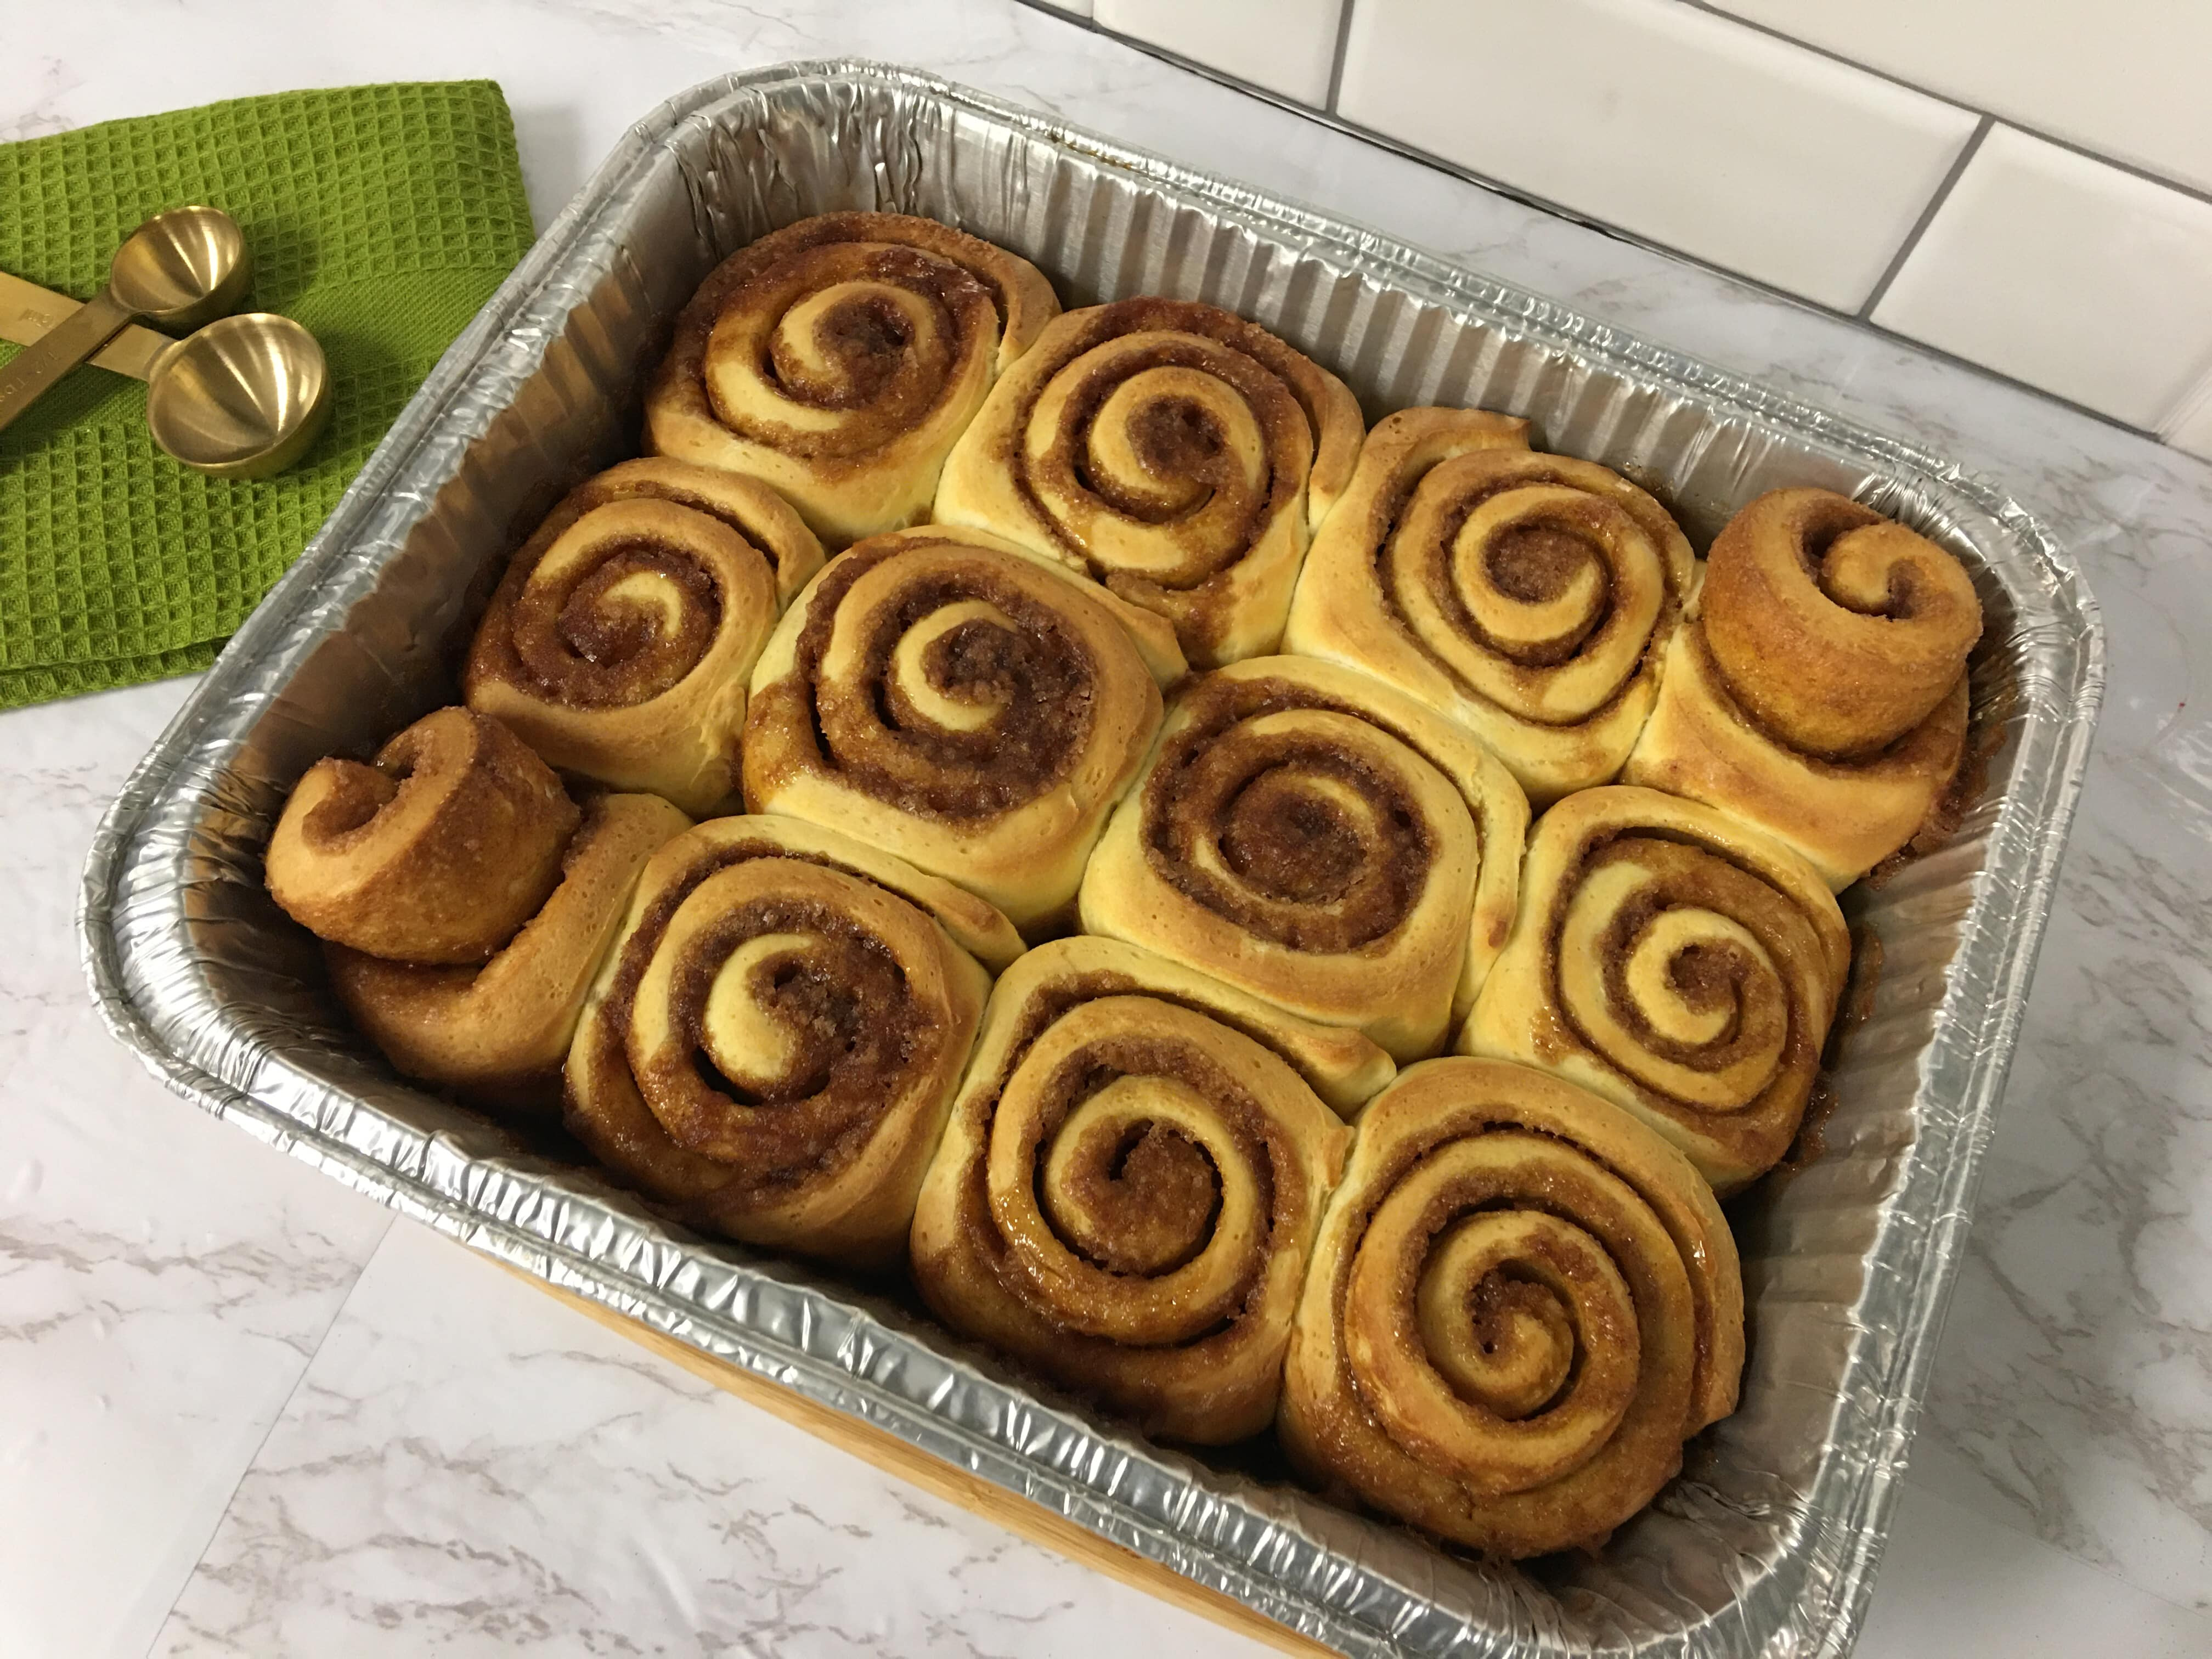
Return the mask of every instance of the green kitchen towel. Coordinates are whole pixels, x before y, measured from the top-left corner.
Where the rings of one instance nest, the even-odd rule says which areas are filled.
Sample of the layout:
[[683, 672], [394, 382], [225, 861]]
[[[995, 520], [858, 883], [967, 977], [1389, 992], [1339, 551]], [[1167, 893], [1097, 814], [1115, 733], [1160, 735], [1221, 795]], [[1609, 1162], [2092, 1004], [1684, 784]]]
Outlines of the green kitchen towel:
[[240, 221], [256, 268], [246, 308], [280, 312], [306, 325], [323, 343], [332, 376], [329, 430], [293, 471], [261, 483], [218, 481], [181, 467], [155, 450], [145, 427], [141, 384], [92, 366], [78, 369], [0, 435], [0, 708], [201, 669], [301, 550], [440, 356], [517, 263], [534, 238], [508, 111], [496, 84], [471, 82], [375, 86], [248, 98], [0, 146], [0, 269], [82, 299], [98, 290], [114, 249], [141, 221], [164, 208], [198, 201], [222, 207]]

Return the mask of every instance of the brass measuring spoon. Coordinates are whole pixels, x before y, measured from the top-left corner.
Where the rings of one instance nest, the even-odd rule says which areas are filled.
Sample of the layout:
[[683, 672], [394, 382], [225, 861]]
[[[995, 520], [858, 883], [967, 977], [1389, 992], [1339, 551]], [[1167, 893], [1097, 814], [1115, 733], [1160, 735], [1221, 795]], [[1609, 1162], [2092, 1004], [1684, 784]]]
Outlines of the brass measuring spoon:
[[[149, 382], [147, 420], [157, 446], [182, 464], [221, 477], [260, 478], [281, 471], [304, 454], [327, 422], [330, 380], [323, 354], [310, 331], [289, 319], [263, 313], [222, 319], [181, 341], [134, 325], [126, 327], [91, 361], [96, 366]], [[0, 338], [28, 347], [43, 338], [76, 308], [74, 301], [0, 271]]]
[[330, 410], [328, 372], [325, 355], [311, 332], [289, 318], [266, 312], [227, 316], [198, 330], [163, 353], [149, 374], [146, 417], [156, 446], [186, 466], [216, 477], [256, 479], [282, 471], [305, 453], [326, 425]]
[[106, 287], [47, 334], [0, 368], [0, 428], [3, 428], [63, 376], [95, 354], [127, 325], [140, 317], [169, 328], [192, 329], [229, 311], [243, 295], [251, 280], [251, 260], [240, 228], [229, 215], [212, 207], [194, 205], [160, 213], [140, 226], [114, 253]]

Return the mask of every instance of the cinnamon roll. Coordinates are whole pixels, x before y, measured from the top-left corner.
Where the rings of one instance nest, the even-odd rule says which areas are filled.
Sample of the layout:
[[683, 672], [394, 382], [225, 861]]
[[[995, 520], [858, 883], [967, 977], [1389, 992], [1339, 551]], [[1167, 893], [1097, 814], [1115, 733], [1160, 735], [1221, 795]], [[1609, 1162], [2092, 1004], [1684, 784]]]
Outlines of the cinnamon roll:
[[1594, 1548], [1652, 1499], [1680, 1468], [1684, 1440], [1735, 1410], [1745, 1347], [1738, 1254], [1713, 1194], [1683, 1156], [1627, 1114], [1557, 1078], [1503, 1061], [1451, 1058], [1413, 1066], [1367, 1107], [1316, 1243], [1288, 1353], [1278, 1431], [1295, 1465], [1312, 1478], [1437, 1535], [1497, 1558], [1519, 1559], [1577, 1547]]
[[1098, 588], [982, 532], [928, 528], [871, 538], [836, 560], [789, 610], [757, 666], [744, 744], [744, 782], [749, 808], [834, 824], [983, 896], [1032, 936], [1065, 926], [1086, 856], [1109, 811], [1134, 775], [1161, 718], [1161, 684], [1180, 677], [1183, 663], [1166, 625]]
[[1147, 1434], [1214, 1444], [1258, 1432], [1274, 1415], [1285, 1347], [1323, 1198], [1340, 1171], [1349, 1133], [1316, 1091], [1345, 1102], [1389, 1077], [1389, 1059], [1353, 1034], [1311, 1026], [1150, 953], [1110, 940], [1069, 938], [1037, 947], [1006, 972], [993, 995], [974, 1059], [915, 1210], [911, 1264], [926, 1299], [947, 1322], [1134, 1419]]
[[466, 704], [505, 722], [554, 765], [611, 787], [653, 791], [696, 815], [714, 811], [734, 796], [748, 677], [785, 601], [821, 567], [821, 546], [788, 505], [760, 482], [665, 459], [629, 460], [585, 482], [557, 506], [510, 562], [476, 636], [464, 676]]
[[1658, 694], [1660, 655], [1674, 630], [1696, 568], [1691, 545], [1665, 509], [1645, 491], [1596, 464], [1528, 451], [1526, 422], [1478, 410], [1428, 408], [1392, 414], [1369, 435], [1348, 491], [1318, 532], [1290, 611], [1284, 648], [1366, 670], [1468, 727], [1504, 759], [1537, 805], [1610, 780], [1620, 771]]
[[1275, 651], [1310, 533], [1345, 489], [1361, 442], [1364, 418], [1344, 383], [1259, 326], [1208, 305], [1141, 297], [1069, 313], [1047, 329], [1030, 354], [1003, 377], [948, 459], [934, 509], [939, 522], [981, 526], [1098, 579], [1121, 597], [1170, 619], [1192, 665], [1204, 668]]
[[965, 1063], [994, 968], [1012, 961], [1021, 944], [1005, 918], [973, 896], [836, 831], [787, 818], [738, 816], [710, 821], [665, 845], [646, 866], [618, 941], [595, 985], [567, 1061], [568, 1125], [602, 1163], [688, 1223], [750, 1243], [872, 1270], [894, 1264], [903, 1248], [918, 1188]]
[[1814, 869], [1790, 849], [1715, 809], [1645, 789], [1618, 786], [1579, 793], [1547, 811], [1531, 837], [1513, 934], [1482, 989], [1456, 1045], [1461, 1053], [1495, 1055], [1548, 1068], [1627, 1109], [1683, 1151], [1709, 1182], [1725, 1194], [1775, 1164], [1791, 1143], [1817, 1075], [1822, 1048], [1848, 973], [1851, 945], [1842, 913]]
[[598, 795], [577, 805], [536, 754], [497, 721], [453, 707], [426, 716], [388, 743], [369, 767], [336, 757], [317, 763], [293, 790], [264, 859], [267, 883], [279, 906], [324, 939], [332, 985], [362, 1030], [401, 1073], [489, 1103], [523, 1108], [549, 1106], [592, 976], [612, 940], [640, 869], [654, 849], [690, 825], [678, 810], [652, 795]]
[[1837, 493], [1802, 488], [1768, 492], [1739, 512], [1713, 544], [1694, 617], [1669, 647], [1659, 702], [1627, 765], [1626, 780], [1708, 802], [1773, 835], [1804, 855], [1838, 891], [1911, 840], [1930, 818], [1958, 773], [1968, 728], [1967, 658], [1981, 633], [1981, 607], [1971, 578], [1954, 556], [1936, 544]]
[[1437, 1052], [1490, 969], [1510, 928], [1529, 808], [1504, 764], [1462, 732], [1403, 694], [1346, 667], [1280, 656], [1232, 665], [1193, 682], [1170, 714], [1141, 781], [1117, 809], [1085, 873], [1079, 899], [1083, 929], [1146, 945], [1315, 1022], [1355, 1026], [1401, 1062]]
[[994, 379], [1026, 351], [1060, 308], [1048, 282], [1030, 263], [1005, 250], [930, 220], [891, 214], [846, 211], [805, 219], [759, 239], [720, 264], [679, 315], [671, 349], [646, 398], [648, 446], [660, 454], [759, 477], [780, 490], [830, 548], [924, 520], [947, 452], [980, 407]]

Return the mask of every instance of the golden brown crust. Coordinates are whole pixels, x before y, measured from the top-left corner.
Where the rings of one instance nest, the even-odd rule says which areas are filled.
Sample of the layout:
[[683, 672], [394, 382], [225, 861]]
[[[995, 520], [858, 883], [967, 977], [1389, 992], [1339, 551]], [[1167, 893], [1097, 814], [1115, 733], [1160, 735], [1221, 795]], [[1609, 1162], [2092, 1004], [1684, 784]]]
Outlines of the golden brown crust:
[[1034, 350], [1001, 380], [947, 460], [933, 514], [940, 522], [983, 527], [1101, 581], [1118, 594], [1170, 620], [1189, 661], [1202, 668], [1274, 651], [1310, 535], [1349, 481], [1364, 426], [1356, 401], [1342, 382], [1267, 331], [1213, 306], [1146, 296], [1067, 313], [1045, 330]]
[[1805, 753], [1836, 760], [1870, 755], [1905, 738], [1936, 711], [1959, 680], [1981, 629], [1980, 605], [1971, 580], [1954, 557], [1932, 542], [1842, 495], [1818, 489], [1771, 491], [1747, 506], [1725, 526], [1711, 549], [1702, 608], [1708, 645], [1725, 679], [1753, 716]]
[[1733, 1191], [1771, 1167], [1790, 1146], [1818, 1073], [1824, 1042], [1848, 972], [1851, 943], [1839, 909], [1814, 867], [1783, 845], [1708, 805], [1621, 785], [1578, 793], [1549, 810], [1531, 837], [1514, 930], [1455, 1044], [1459, 1052], [1516, 1060], [1555, 1072], [1627, 1109], [1683, 1151], [1719, 1191]]
[[1680, 1467], [1682, 1441], [1734, 1409], [1743, 1355], [1741, 1284], [1735, 1245], [1712, 1194], [1684, 1158], [1628, 1115], [1555, 1077], [1501, 1061], [1450, 1058], [1411, 1067], [1363, 1113], [1347, 1169], [1322, 1221], [1288, 1353], [1279, 1431], [1293, 1461], [1307, 1475], [1444, 1538], [1498, 1557], [1520, 1558], [1596, 1543], [1647, 1504]]
[[970, 1067], [915, 1210], [911, 1260], [925, 1298], [951, 1325], [1134, 1418], [1147, 1433], [1215, 1444], [1259, 1431], [1273, 1416], [1285, 1340], [1323, 1197], [1340, 1170], [1348, 1133], [1307, 1080], [1344, 1096], [1387, 1077], [1389, 1060], [1370, 1047], [1290, 1018], [1152, 954], [1115, 941], [1071, 938], [1037, 947], [1007, 971], [994, 994]]
[[402, 1073], [496, 1107], [541, 1110], [557, 1098], [558, 1073], [589, 987], [648, 854], [690, 823], [678, 809], [653, 795], [599, 795], [578, 808], [543, 761], [500, 722], [458, 707], [427, 715], [386, 744], [372, 768], [331, 758], [309, 769], [289, 801], [267, 853], [267, 880], [280, 905], [323, 938], [333, 986], [360, 1027]]
[[1495, 757], [1449, 723], [1389, 687], [1338, 665], [1285, 656], [1240, 662], [1192, 682], [1176, 702], [1140, 781], [1115, 813], [1085, 874], [1079, 902], [1085, 931], [1129, 940], [1201, 969], [1312, 1021], [1355, 1026], [1402, 1062], [1437, 1051], [1454, 1018], [1464, 1014], [1510, 928], [1528, 807], [1516, 784]]
[[591, 983], [618, 929], [639, 872], [654, 850], [690, 827], [691, 820], [669, 803], [651, 795], [602, 795], [586, 802], [580, 825], [563, 853], [560, 884], [501, 951], [482, 966], [424, 966], [386, 960], [332, 944], [326, 946], [326, 961], [335, 989], [360, 1028], [404, 1075], [451, 1088], [477, 1101], [521, 1109], [550, 1109], [559, 1099], [560, 1075]]
[[783, 603], [822, 566], [821, 545], [791, 507], [760, 481], [665, 459], [628, 460], [585, 482], [560, 503], [511, 561], [475, 637], [464, 678], [468, 706], [504, 721], [552, 764], [611, 787], [658, 793], [692, 813], [709, 813], [735, 797], [747, 679]]
[[759, 659], [744, 744], [744, 789], [749, 807], [833, 824], [984, 896], [1032, 936], [1065, 925], [1086, 856], [1110, 807], [1133, 779], [1161, 718], [1160, 682], [1182, 673], [1181, 659], [1164, 623], [1060, 568], [978, 532], [928, 528], [872, 538], [840, 556], [793, 605]]
[[733, 817], [708, 822], [661, 848], [641, 877], [621, 936], [593, 988], [566, 1066], [567, 1122], [600, 1160], [690, 1223], [748, 1242], [867, 1268], [889, 1267], [903, 1246], [919, 1185], [969, 1052], [990, 979], [958, 937], [1003, 961], [1018, 946], [1009, 925], [967, 894], [837, 832], [784, 818]]
[[1644, 490], [1598, 465], [1527, 450], [1527, 422], [1478, 410], [1430, 408], [1394, 413], [1370, 433], [1348, 491], [1319, 531], [1301, 575], [1284, 636], [1285, 649], [1342, 663], [1374, 674], [1472, 730], [1502, 757], [1537, 805], [1610, 780], [1624, 763], [1658, 692], [1659, 659], [1695, 579], [1690, 544], [1664, 508]]
[[678, 318], [671, 349], [646, 398], [647, 441], [658, 453], [763, 478], [783, 494], [830, 548], [924, 520], [947, 451], [979, 407], [994, 377], [1023, 354], [1059, 309], [1049, 283], [1029, 261], [945, 225], [907, 216], [852, 212], [804, 219], [743, 247], [712, 271]]
[[1979, 604], [1966, 571], [1945, 550], [1841, 495], [1815, 489], [1769, 492], [1740, 512], [1715, 542], [1693, 617], [1670, 645], [1658, 703], [1627, 764], [1626, 780], [1711, 803], [1777, 836], [1810, 860], [1831, 887], [1839, 890], [1909, 842], [1929, 823], [1958, 773], [1969, 726], [1966, 661], [1981, 629]]
[[546, 765], [505, 726], [464, 708], [448, 707], [425, 716], [384, 745], [372, 767], [335, 757], [316, 763], [295, 786], [271, 837], [265, 860], [265, 878], [278, 905], [320, 937], [386, 958], [423, 963], [476, 963], [488, 960], [536, 913], [560, 879], [562, 855], [579, 821], [579, 811]]

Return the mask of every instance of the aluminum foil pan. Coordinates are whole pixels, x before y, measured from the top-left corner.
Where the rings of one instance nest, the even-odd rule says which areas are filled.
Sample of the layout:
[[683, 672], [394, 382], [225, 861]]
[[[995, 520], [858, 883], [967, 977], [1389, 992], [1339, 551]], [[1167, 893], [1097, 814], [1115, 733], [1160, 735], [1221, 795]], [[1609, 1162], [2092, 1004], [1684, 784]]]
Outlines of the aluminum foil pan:
[[[424, 1222], [901, 1437], [1351, 1655], [1799, 1655], [1844, 1650], [1864, 1611], [2086, 759], [2102, 680], [2102, 637], [2082, 579], [2040, 526], [1998, 492], [1940, 460], [1372, 234], [908, 71], [862, 62], [815, 62], [728, 76], [669, 101], [639, 125], [444, 359], [297, 566], [244, 628], [106, 816], [87, 871], [81, 921], [90, 977], [110, 1026], [178, 1093]], [[924, 213], [1018, 250], [1047, 270], [1070, 306], [1146, 291], [1205, 299], [1256, 319], [1345, 376], [1373, 416], [1416, 403], [1474, 404], [1533, 416], [1546, 447], [1626, 471], [1671, 501], [1701, 546], [1735, 507], [1769, 486], [1814, 483], [1849, 493], [1942, 540], [1974, 570], [1990, 623], [1972, 675], [1977, 714], [1996, 742], [1984, 798], [1953, 842], [1850, 906], [1883, 940], [1887, 962], [1871, 1018], [1847, 1044], [1819, 1156], [1737, 1206], [1753, 1330], [1741, 1409], [1692, 1445], [1686, 1474], [1600, 1555], [1519, 1571], [1472, 1564], [1299, 1492], [1267, 1466], [1203, 1464], [1101, 1424], [900, 1307], [665, 1224], [551, 1139], [533, 1145], [397, 1080], [338, 1016], [309, 941], [264, 896], [260, 851], [292, 781], [326, 752], [359, 753], [454, 693], [456, 658], [503, 556], [570, 484], [634, 449], [642, 386], [679, 306], [717, 258], [779, 223], [845, 207]]]

